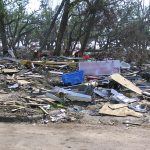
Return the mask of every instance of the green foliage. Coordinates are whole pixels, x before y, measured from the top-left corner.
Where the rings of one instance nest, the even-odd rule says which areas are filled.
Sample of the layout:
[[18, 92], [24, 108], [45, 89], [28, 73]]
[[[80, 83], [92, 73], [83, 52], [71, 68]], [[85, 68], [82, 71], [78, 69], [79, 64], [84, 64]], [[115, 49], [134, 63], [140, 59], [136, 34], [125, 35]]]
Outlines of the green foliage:
[[6, 12], [3, 1], [1, 0], [0, 1], [0, 16], [1, 18], [5, 16]]
[[[133, 49], [137, 51], [147, 50], [150, 45], [149, 41], [150, 37], [150, 31], [149, 24], [150, 18], [149, 16], [150, 12], [149, 7], [143, 6], [142, 1], [132, 0], [133, 1], [127, 0], [98, 0], [70, 0], [69, 9], [69, 15], [67, 27], [66, 31], [63, 37], [62, 45], [63, 49], [67, 48], [69, 49], [73, 49], [78, 41], [82, 44], [84, 38], [87, 32], [87, 28], [90, 22], [91, 15], [95, 14], [95, 18], [91, 28], [91, 30], [86, 44], [87, 48], [91, 41], [95, 41], [99, 44], [99, 48], [107, 51], [113, 51], [113, 49], [129, 49]], [[36, 12], [29, 13], [27, 9], [28, 3], [32, 0], [0, 0], [0, 17], [3, 18], [4, 23], [9, 47], [15, 47], [17, 43], [21, 42], [27, 46], [32, 42], [37, 42], [41, 43], [45, 37], [45, 35], [48, 30], [53, 18], [57, 11], [58, 5], [55, 9], [48, 5], [46, 0], [41, 0], [40, 10]], [[53, 50], [55, 47], [55, 43], [57, 39], [58, 32], [63, 12], [61, 11], [57, 19], [54, 27], [51, 34], [48, 39], [46, 48], [49, 45], [51, 45]]]

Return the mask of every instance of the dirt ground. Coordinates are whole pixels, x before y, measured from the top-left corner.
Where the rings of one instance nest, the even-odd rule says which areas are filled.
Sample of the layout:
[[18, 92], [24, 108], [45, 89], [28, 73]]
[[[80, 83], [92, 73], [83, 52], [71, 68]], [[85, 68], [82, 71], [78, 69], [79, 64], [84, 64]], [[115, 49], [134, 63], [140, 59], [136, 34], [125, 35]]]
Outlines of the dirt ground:
[[128, 127], [106, 126], [94, 126], [90, 125], [72, 124], [53, 124], [49, 125], [27, 124], [14, 124], [0, 123], [0, 149], [3, 150], [69, 150], [67, 149], [74, 150], [150, 150], [150, 132], [149, 128], [134, 127], [126, 128]]

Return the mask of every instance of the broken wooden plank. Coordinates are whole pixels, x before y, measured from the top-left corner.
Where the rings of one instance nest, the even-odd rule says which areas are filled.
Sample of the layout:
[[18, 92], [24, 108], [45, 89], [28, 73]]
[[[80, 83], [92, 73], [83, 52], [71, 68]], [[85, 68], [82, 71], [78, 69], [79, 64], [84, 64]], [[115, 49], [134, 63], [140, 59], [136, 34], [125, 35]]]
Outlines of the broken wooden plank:
[[53, 71], [49, 71], [49, 73], [57, 75], [62, 75], [63, 73], [64, 72]]
[[138, 87], [135, 85], [130, 81], [119, 74], [114, 74], [110, 76], [111, 78], [112, 79], [123, 86], [127, 88], [136, 93], [141, 95], [142, 94], [142, 90]]
[[44, 76], [40, 75], [33, 74], [31, 75], [27, 75], [28, 77], [35, 78], [42, 78], [43, 80]]
[[64, 65], [77, 64], [76, 62], [63, 62], [49, 61], [32, 61], [32, 63], [42, 65], [42, 64], [47, 65]]
[[48, 115], [49, 113], [41, 106], [38, 107], [44, 112], [44, 113]]
[[20, 108], [13, 109], [10, 111], [14, 113], [15, 112], [19, 110], [25, 109], [25, 107], [18, 107]]
[[34, 101], [40, 103], [44, 102], [43, 101], [43, 100], [35, 98], [31, 98], [30, 96], [25, 96], [27, 97], [21, 97], [29, 101]]
[[24, 80], [19, 80], [17, 81], [19, 85], [26, 85], [31, 84], [31, 82]]
[[17, 73], [19, 71], [16, 69], [10, 69], [4, 68], [6, 69], [2, 69], [2, 73], [9, 73], [7, 74], [12, 73]]
[[46, 104], [42, 104], [32, 103], [26, 103], [27, 106], [44, 106]]
[[44, 97], [40, 99], [49, 103], [52, 103], [57, 101], [55, 100], [50, 98]]

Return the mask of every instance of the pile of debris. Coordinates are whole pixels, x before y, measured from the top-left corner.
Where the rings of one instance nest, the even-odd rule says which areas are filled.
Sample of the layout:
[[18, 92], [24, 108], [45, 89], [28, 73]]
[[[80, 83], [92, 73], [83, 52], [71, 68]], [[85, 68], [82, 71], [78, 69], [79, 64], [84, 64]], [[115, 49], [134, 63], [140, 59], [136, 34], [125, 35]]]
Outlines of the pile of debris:
[[[150, 108], [150, 85], [148, 76], [150, 65], [145, 65], [140, 69], [134, 65], [129, 64], [118, 60], [90, 61], [74, 58], [61, 57], [57, 58], [53, 58], [49, 61], [38, 61], [18, 60], [10, 58], [1, 58], [0, 63], [0, 78], [1, 82], [0, 87], [0, 108], [0, 120], [3, 121], [8, 119], [26, 121], [42, 121], [43, 123], [54, 122], [72, 122], [76, 121], [81, 122], [85, 116], [98, 117], [103, 117], [112, 116], [121, 118], [130, 116], [147, 120], [148, 124], [150, 121], [150, 116], [149, 112]], [[130, 124], [129, 120], [124, 124]]]

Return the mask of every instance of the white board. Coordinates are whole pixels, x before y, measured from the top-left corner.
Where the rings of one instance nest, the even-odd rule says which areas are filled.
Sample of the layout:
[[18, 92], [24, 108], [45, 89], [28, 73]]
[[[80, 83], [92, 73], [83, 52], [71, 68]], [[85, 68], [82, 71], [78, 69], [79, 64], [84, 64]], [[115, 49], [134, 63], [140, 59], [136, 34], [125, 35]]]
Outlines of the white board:
[[111, 75], [115, 73], [120, 73], [120, 60], [108, 60], [104, 61], [98, 61], [84, 62], [80, 62], [79, 65], [79, 70], [83, 70], [86, 76], [87, 75], [92, 75], [96, 76], [103, 75]]

